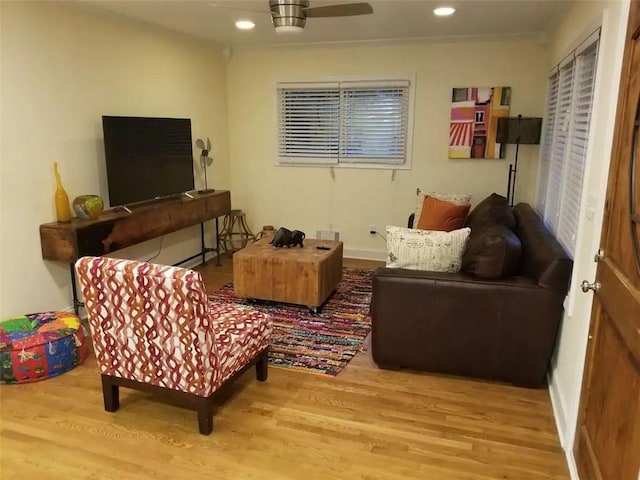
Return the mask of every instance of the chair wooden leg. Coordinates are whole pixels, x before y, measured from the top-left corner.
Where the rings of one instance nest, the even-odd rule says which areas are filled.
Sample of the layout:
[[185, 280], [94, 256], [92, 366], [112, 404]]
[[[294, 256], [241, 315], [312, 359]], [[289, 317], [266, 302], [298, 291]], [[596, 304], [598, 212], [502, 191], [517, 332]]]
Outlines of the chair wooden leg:
[[203, 435], [208, 435], [212, 432], [213, 426], [213, 409], [212, 404], [210, 398], [206, 398], [202, 397], [204, 398], [199, 399], [197, 405], [197, 410], [199, 429], [199, 433]]
[[110, 375], [101, 375], [103, 392], [104, 406], [105, 410], [109, 412], [114, 412], [118, 410], [119, 406], [119, 389], [118, 385], [113, 384]]
[[266, 349], [258, 358], [256, 361], [256, 377], [258, 381], [266, 381], [268, 374], [268, 349]]

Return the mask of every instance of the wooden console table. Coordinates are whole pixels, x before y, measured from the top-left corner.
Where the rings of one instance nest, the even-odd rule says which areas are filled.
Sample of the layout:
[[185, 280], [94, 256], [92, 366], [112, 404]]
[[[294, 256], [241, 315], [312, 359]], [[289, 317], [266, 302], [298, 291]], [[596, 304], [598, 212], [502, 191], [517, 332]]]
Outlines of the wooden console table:
[[[107, 210], [97, 220], [84, 220], [75, 218], [69, 223], [52, 222], [40, 226], [40, 234], [43, 259], [69, 263], [72, 282], [74, 309], [77, 313], [82, 303], [78, 301], [74, 266], [75, 261], [82, 256], [101, 256], [199, 223], [201, 232], [201, 252], [174, 264], [179, 265], [200, 256], [204, 264], [206, 252], [216, 252], [217, 264], [220, 265], [220, 250], [218, 218], [231, 212], [230, 191], [218, 190], [212, 192], [200, 193], [193, 192], [193, 198], [183, 197], [177, 199], [161, 200], [133, 208], [130, 213], [120, 209]], [[216, 248], [205, 247], [204, 230], [204, 222], [215, 218], [216, 238]]]

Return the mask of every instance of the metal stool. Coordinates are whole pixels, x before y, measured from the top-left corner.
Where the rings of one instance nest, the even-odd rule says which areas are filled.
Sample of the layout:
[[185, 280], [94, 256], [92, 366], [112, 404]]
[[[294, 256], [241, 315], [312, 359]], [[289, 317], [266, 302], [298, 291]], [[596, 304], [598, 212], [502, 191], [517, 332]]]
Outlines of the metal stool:
[[246, 222], [246, 214], [241, 210], [231, 210], [230, 214], [225, 215], [223, 222], [223, 227], [220, 236], [220, 246], [223, 253], [234, 252], [242, 248], [246, 247], [249, 242], [255, 240], [255, 236], [251, 231]]

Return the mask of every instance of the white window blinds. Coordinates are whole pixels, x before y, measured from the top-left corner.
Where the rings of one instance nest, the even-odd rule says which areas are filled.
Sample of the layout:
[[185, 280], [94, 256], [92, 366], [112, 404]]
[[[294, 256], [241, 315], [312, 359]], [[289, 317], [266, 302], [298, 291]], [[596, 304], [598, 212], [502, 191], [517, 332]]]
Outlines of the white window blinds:
[[571, 115], [572, 91], [574, 76], [574, 61], [572, 60], [560, 68], [559, 77], [559, 89], [554, 132], [554, 139], [552, 145], [545, 208], [545, 219], [555, 233], [557, 231], [559, 220], [562, 191], [563, 173], [565, 162], [565, 155], [569, 134]]
[[407, 153], [409, 148], [411, 97], [410, 80], [384, 80], [380, 81], [358, 81], [330, 82], [314, 84], [289, 84], [283, 83], [278, 85], [278, 154], [280, 163], [331, 163], [404, 165], [407, 161]]
[[590, 121], [595, 83], [599, 32], [591, 37], [550, 75], [549, 80], [545, 121], [540, 159], [540, 171], [536, 205], [547, 223], [558, 239], [572, 256], [574, 253], [582, 193], [582, 185], [588, 145]]
[[545, 111], [544, 125], [542, 131], [542, 137], [540, 155], [540, 167], [537, 197], [537, 207], [540, 212], [544, 212], [547, 188], [547, 181], [549, 174], [556, 116], [559, 85], [559, 72], [555, 69], [550, 76], [548, 81], [547, 100]]
[[297, 160], [312, 159], [318, 162], [326, 162], [333, 163], [339, 154], [339, 131], [340, 95], [337, 83], [321, 85], [306, 85], [302, 87], [284, 87], [278, 89], [279, 114], [278, 119], [278, 142], [279, 156], [293, 162]]
[[589, 131], [595, 81], [597, 53], [597, 42], [577, 56], [576, 67], [576, 80], [574, 85], [571, 124], [563, 181], [563, 194], [558, 231], [558, 237], [561, 243], [567, 247], [572, 254], [574, 250], [579, 216], [584, 172], [589, 136]]
[[408, 116], [408, 83], [403, 84], [374, 86], [356, 85], [344, 86], [342, 90], [341, 115], [341, 126], [342, 138], [340, 152], [340, 159], [351, 162], [363, 162], [404, 163], [406, 152], [406, 143]]

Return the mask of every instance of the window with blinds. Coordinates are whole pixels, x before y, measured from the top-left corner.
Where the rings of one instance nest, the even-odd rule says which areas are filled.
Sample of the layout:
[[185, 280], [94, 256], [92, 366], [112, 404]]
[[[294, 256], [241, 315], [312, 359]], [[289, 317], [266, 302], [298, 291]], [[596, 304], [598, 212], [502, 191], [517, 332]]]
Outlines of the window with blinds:
[[583, 178], [589, 138], [589, 130], [595, 82], [599, 36], [598, 31], [550, 74], [549, 79], [546, 110], [540, 159], [540, 172], [536, 204], [539, 211], [560, 242], [570, 254], [574, 254], [582, 193]]
[[546, 112], [542, 134], [540, 156], [540, 169], [538, 186], [537, 197], [538, 202], [537, 206], [540, 212], [544, 212], [544, 207], [546, 202], [547, 182], [551, 161], [551, 148], [553, 143], [555, 119], [556, 118], [559, 83], [559, 72], [555, 71], [550, 75], [547, 93]]
[[369, 165], [408, 168], [411, 139], [412, 95], [410, 79], [402, 80], [352, 81], [293, 84], [281, 83], [277, 85], [278, 104], [278, 162], [285, 164], [347, 164], [361, 166]]

